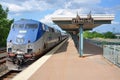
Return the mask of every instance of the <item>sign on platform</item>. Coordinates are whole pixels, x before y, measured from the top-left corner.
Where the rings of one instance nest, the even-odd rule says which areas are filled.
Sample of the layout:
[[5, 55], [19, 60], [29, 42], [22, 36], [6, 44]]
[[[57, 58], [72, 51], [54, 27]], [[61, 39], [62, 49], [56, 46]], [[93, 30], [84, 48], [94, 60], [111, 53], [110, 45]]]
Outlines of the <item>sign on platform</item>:
[[74, 17], [72, 20], [72, 24], [94, 24], [94, 21], [92, 17], [91, 18], [91, 14], [90, 16], [89, 14], [87, 18], [80, 18], [80, 16], [78, 14], [75, 19]]

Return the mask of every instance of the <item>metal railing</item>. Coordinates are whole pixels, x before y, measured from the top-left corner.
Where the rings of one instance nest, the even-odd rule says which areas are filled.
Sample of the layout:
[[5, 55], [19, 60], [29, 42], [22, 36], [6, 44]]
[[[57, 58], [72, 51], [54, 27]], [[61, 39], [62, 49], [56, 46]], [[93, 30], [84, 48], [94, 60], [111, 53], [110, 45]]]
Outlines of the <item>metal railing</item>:
[[93, 44], [102, 48], [103, 48], [104, 45], [120, 45], [120, 40], [116, 39], [85, 39], [88, 41]]
[[120, 46], [118, 45], [104, 45], [103, 48], [103, 56], [111, 62], [116, 65], [120, 67]]
[[85, 39], [88, 41], [93, 44], [102, 48], [103, 48], [103, 56], [111, 62], [119, 67], [120, 67], [120, 41], [116, 39], [112, 39], [108, 40], [109, 39], [102, 40], [98, 40], [100, 39], [96, 40], [98, 39]]

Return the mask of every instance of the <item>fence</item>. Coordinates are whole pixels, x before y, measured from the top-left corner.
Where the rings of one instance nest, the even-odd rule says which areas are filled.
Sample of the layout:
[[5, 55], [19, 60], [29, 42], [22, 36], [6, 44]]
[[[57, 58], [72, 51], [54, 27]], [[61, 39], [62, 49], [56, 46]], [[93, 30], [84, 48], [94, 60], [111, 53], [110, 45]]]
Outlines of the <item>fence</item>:
[[88, 41], [93, 44], [102, 48], [103, 48], [104, 45], [120, 45], [120, 40], [116, 39], [85, 39]]
[[102, 48], [103, 48], [103, 56], [111, 62], [118, 66], [119, 68], [120, 66], [120, 41], [117, 39], [85, 39], [88, 41], [93, 44]]
[[120, 46], [118, 45], [104, 45], [103, 48], [103, 56], [111, 62], [120, 67]]

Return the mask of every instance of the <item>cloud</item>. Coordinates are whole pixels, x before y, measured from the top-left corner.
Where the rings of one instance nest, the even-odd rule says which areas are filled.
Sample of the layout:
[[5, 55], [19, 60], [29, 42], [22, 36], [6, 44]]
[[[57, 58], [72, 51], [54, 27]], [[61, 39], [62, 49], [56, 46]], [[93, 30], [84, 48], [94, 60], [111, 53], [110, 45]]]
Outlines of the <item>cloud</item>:
[[99, 5], [101, 2], [101, 0], [56, 0], [58, 1], [54, 0], [1, 0], [0, 3], [2, 3], [4, 6], [9, 8], [10, 12], [21, 12], [36, 11], [45, 11], [49, 9], [53, 9], [54, 10], [63, 8], [61, 9], [84, 9], [84, 12], [89, 13], [87, 12], [92, 11], [94, 13], [104, 13], [102, 12], [108, 13], [112, 12], [113, 14], [116, 10], [119, 11], [120, 11], [120, 7], [119, 5], [113, 8], [104, 8], [99, 6]]
[[[52, 13], [47, 15], [39, 21], [42, 21], [40, 22], [48, 23], [52, 23], [52, 19], [51, 21], [52, 17], [58, 17], [63, 16], [61, 17], [65, 16], [65, 17], [69, 16], [67, 17], [71, 16], [75, 17], [77, 13], [81, 15], [83, 14], [87, 14], [86, 15], [90, 12], [89, 7], [88, 9], [86, 8], [81, 8], [77, 9], [58, 9], [56, 10]], [[101, 13], [103, 12], [98, 11], [100, 12], [98, 12], [94, 10], [93, 12], [92, 10], [92, 14]]]
[[[110, 7], [99, 6], [102, 4], [102, 0], [56, 0], [58, 1], [54, 0], [0, 0], [0, 2], [4, 7], [8, 7], [10, 11], [9, 10], [9, 15], [8, 15], [12, 20], [13, 16], [15, 18], [17, 17], [18, 19], [22, 17], [25, 17], [27, 14], [27, 18], [29, 18], [29, 17], [34, 19], [35, 17], [36, 16], [38, 17], [43, 17], [40, 21], [51, 26], [53, 26], [57, 28], [59, 28], [52, 22], [51, 18], [57, 16], [55, 17], [64, 16], [76, 16], [77, 12], [80, 14], [88, 14], [91, 10], [92, 14], [117, 14], [117, 19], [120, 20], [120, 15], [119, 17], [120, 11], [120, 5], [117, 5]], [[111, 22], [113, 23], [111, 24], [120, 24], [120, 22], [116, 20]], [[35, 16], [34, 17], [33, 13], [34, 12], [38, 14], [40, 13], [40, 15], [36, 15]], [[50, 14], [49, 11], [51, 10], [52, 10]], [[31, 15], [29, 15], [30, 13]], [[33, 16], [31, 16], [32, 14]], [[43, 16], [44, 15], [46, 16]]]
[[67, 16], [71, 16], [76, 15], [77, 11], [80, 14], [88, 14], [91, 10], [92, 12], [92, 14], [103, 14], [116, 13], [116, 11], [120, 11], [120, 6], [118, 5], [114, 7], [110, 8], [109, 7], [107, 8], [108, 7], [105, 8], [98, 5], [103, 1], [101, 0], [56, 0], [58, 1], [54, 0], [1, 0], [0, 3], [4, 4], [2, 5], [9, 8], [11, 15], [18, 14], [23, 14], [29, 12], [41, 12], [41, 14], [44, 14], [44, 11], [51, 10], [51, 9], [55, 11], [54, 12], [45, 16], [42, 20], [41, 18], [41, 21], [46, 22], [52, 22], [51, 19], [51, 17], [61, 15]]
[[48, 25], [58, 29], [62, 31], [60, 27], [59, 27], [55, 24], [52, 22], [52, 18], [56, 16], [56, 17], [65, 16], [76, 16], [75, 13], [76, 15], [76, 11], [68, 9], [58, 9], [51, 14], [46, 15], [44, 18], [40, 20], [42, 22]]
[[[46, 15], [43, 19], [39, 20], [45, 23], [52, 23], [51, 18], [57, 16], [76, 16], [77, 12], [80, 14], [88, 14], [91, 10], [92, 12], [92, 14], [106, 14], [112, 12], [110, 11], [114, 11], [110, 9], [112, 8], [104, 8], [96, 5], [102, 2], [100, 1], [102, 0], [90, 0], [92, 1], [86, 0], [64, 0], [66, 1], [62, 0], [58, 0], [57, 2], [54, 0], [44, 0], [47, 2], [45, 3], [52, 4], [56, 7], [54, 4], [55, 3], [57, 4], [55, 5], [61, 4], [61, 7], [63, 7], [63, 8], [59, 8], [56, 10], [51, 14]], [[62, 2], [63, 1], [65, 2]]]
[[90, 4], [96, 4], [101, 2], [101, 0], [69, 0], [72, 1], [75, 3], [78, 3], [87, 4], [85, 3]]
[[14, 4], [7, 3], [3, 3], [3, 5], [8, 7], [11, 12], [16, 12], [23, 11], [26, 10], [22, 7], [18, 5]]
[[[94, 13], [103, 13], [105, 11], [109, 13], [110, 11], [114, 11], [112, 10], [108, 9], [110, 8], [103, 9], [102, 7], [96, 6], [102, 1], [100, 0], [90, 0], [92, 1], [86, 0], [56, 0], [58, 1], [54, 0], [21, 0], [15, 1], [17, 0], [11, 0], [7, 1], [3, 0], [5, 1], [0, 1], [4, 6], [9, 8], [10, 12], [15, 13], [21, 13], [28, 12], [32, 11], [30, 12], [37, 11], [41, 11], [52, 10], [50, 9], [56, 10], [57, 8], [57, 10], [62, 8], [63, 9], [68, 9], [66, 10], [70, 9], [72, 12], [75, 8], [75, 10], [78, 9], [79, 9], [79, 12], [82, 13], [89, 13], [91, 11]], [[117, 8], [119, 9], [119, 5]]]
[[86, 8], [90, 7], [90, 8], [94, 6], [95, 6], [101, 2], [101, 0], [66, 0], [69, 1], [65, 3], [65, 7], [71, 9], [77, 9], [82, 7]]
[[51, 21], [52, 17], [53, 17], [57, 16], [55, 17], [63, 16], [76, 16], [74, 15], [78, 12], [70, 9], [58, 9], [51, 14], [46, 15], [43, 19], [39, 20], [42, 22], [47, 23], [52, 23], [52, 19]]
[[97, 4], [100, 3], [100, 0], [90, 0], [92, 1], [86, 0], [56, 0], [58, 1], [54, 0], [16, 0], [18, 1], [14, 0], [8, 0], [10, 1], [3, 0], [5, 1], [0, 1], [4, 6], [9, 8], [11, 12], [20, 12], [31, 11], [38, 10], [42, 11], [45, 10], [50, 9], [54, 8], [52, 9], [61, 8], [66, 8], [73, 9], [74, 7], [74, 9], [82, 7], [88, 7], [89, 5], [89, 7]]
[[111, 24], [120, 24], [120, 22], [116, 21], [112, 21]]
[[[78, 11], [79, 15], [86, 14], [87, 16], [89, 9], [85, 8], [81, 8], [79, 9], [58, 9], [51, 14], [46, 15], [44, 18], [40, 19], [40, 21], [51, 26], [55, 24], [52, 22], [52, 18], [55, 17], [62, 17], [60, 16], [65, 17], [63, 16], [68, 17], [66, 16], [71, 17], [69, 16], [74, 17], [75, 17]], [[92, 11], [93, 16], [95, 14], [110, 14], [105, 10], [107, 9], [102, 9], [102, 7], [97, 9], [96, 9]], [[112, 20], [112, 24], [119, 24], [119, 22], [113, 21]], [[99, 10], [101, 11], [96, 11]], [[103, 10], [104, 10], [104, 11], [103, 12]], [[109, 10], [108, 9], [108, 11], [109, 11]]]
[[[11, 12], [21, 12], [32, 11], [39, 10], [40, 11], [45, 10], [50, 8], [50, 5], [45, 2], [46, 1], [38, 0], [33, 0], [27, 1], [29, 0], [24, 1], [20, 1], [20, 0], [17, 2], [14, 0], [13, 0], [9, 2], [1, 2], [3, 6], [8, 7]], [[15, 2], [16, 2], [16, 3], [15, 4]]]

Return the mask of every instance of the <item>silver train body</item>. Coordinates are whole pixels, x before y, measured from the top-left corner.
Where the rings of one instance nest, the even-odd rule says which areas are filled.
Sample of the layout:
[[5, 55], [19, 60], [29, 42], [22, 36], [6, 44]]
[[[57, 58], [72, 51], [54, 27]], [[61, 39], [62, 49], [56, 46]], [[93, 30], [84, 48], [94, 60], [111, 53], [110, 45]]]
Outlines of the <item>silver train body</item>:
[[[54, 46], [59, 43], [67, 37], [66, 35], [62, 35], [60, 31], [56, 29], [50, 27], [40, 22], [33, 20], [21, 20], [14, 22], [9, 33], [7, 40], [7, 50], [8, 56], [6, 65], [7, 65], [10, 70], [22, 70], [28, 66], [30, 64], [36, 60], [41, 55], [46, 51], [53, 47]], [[23, 26], [20, 25], [22, 24]]]

